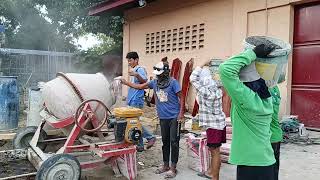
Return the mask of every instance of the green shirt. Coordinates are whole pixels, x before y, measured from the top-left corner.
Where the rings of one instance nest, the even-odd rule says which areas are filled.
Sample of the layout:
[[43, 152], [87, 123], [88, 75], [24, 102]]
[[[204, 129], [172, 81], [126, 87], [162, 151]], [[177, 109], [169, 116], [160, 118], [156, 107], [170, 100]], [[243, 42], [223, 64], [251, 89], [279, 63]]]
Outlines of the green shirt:
[[279, 110], [281, 98], [280, 93], [278, 86], [276, 86], [274, 87], [269, 89], [270, 92], [272, 96], [273, 104], [273, 110], [272, 121], [270, 127], [271, 125], [271, 134], [272, 132], [271, 139], [271, 143], [274, 143], [282, 141], [283, 133], [282, 135], [282, 130], [280, 126], [279, 119]]
[[232, 136], [231, 150], [229, 162], [236, 165], [257, 166], [268, 166], [276, 163], [270, 141], [271, 134], [270, 129], [270, 124], [272, 120], [273, 109], [272, 98], [262, 99], [257, 94], [242, 83], [239, 78], [240, 69], [245, 66], [251, 64], [256, 58], [255, 53], [251, 50], [247, 50], [244, 52], [231, 58], [220, 65], [219, 70], [222, 83], [232, 101], [231, 113], [232, 125], [233, 129]]

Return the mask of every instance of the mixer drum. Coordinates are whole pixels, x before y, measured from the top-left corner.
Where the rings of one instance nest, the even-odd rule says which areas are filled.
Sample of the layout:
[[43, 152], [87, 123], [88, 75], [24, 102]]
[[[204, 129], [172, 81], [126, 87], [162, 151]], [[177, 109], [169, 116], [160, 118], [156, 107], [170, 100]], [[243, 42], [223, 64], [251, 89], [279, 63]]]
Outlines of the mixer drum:
[[[61, 120], [73, 116], [80, 104], [85, 100], [92, 99], [96, 99], [101, 101], [109, 108], [115, 103], [115, 99], [109, 83], [105, 76], [101, 73], [93, 74], [82, 74], [69, 73], [65, 74], [58, 74], [56, 78], [46, 83], [43, 88], [42, 92], [42, 96], [48, 111], [56, 117]], [[101, 109], [97, 111], [98, 116], [102, 114]], [[90, 107], [94, 109], [96, 107]]]

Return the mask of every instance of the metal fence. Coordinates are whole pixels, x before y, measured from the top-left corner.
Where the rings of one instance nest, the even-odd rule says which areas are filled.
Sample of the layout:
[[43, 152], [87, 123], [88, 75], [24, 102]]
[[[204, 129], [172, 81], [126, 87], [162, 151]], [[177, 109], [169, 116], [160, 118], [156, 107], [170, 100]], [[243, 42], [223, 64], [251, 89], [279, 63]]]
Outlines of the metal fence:
[[36, 86], [38, 82], [46, 82], [54, 78], [55, 78], [57, 72], [78, 72], [74, 65], [74, 58], [72, 53], [31, 50], [19, 49], [10, 49], [0, 48], [0, 71], [1, 75], [6, 76], [17, 76], [19, 89], [31, 87]]

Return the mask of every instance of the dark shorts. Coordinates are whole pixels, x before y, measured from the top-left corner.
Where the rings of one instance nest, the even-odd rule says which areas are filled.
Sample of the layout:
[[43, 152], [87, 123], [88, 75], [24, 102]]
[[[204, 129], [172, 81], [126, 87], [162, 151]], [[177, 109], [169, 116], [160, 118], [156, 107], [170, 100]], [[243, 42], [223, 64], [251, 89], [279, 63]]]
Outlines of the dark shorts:
[[238, 165], [237, 168], [237, 176], [236, 180], [274, 180], [274, 165], [268, 166], [246, 166]]
[[223, 144], [221, 143], [226, 143], [226, 127], [222, 130], [220, 130], [209, 128], [206, 130], [207, 140], [207, 146], [210, 148], [217, 148], [221, 146]]

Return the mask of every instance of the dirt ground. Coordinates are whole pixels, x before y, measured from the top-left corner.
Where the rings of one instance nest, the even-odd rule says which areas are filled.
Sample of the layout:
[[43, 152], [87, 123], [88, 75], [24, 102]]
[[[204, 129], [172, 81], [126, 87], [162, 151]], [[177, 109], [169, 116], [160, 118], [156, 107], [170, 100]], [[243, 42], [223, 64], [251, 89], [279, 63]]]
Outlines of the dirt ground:
[[[319, 180], [320, 174], [320, 145], [299, 145], [290, 143], [290, 144], [281, 144], [280, 178], [278, 179], [285, 180]], [[154, 172], [159, 165], [161, 165], [162, 160], [161, 151], [161, 139], [158, 139], [156, 146], [137, 155], [138, 166], [139, 172], [138, 179], [142, 180], [157, 179], [164, 179], [163, 176], [154, 174]], [[178, 168], [178, 176], [173, 179], [180, 180], [184, 180], [189, 179], [196, 180], [200, 180], [205, 179], [198, 176], [196, 172], [188, 168], [188, 163], [186, 152], [186, 148], [185, 141], [183, 138], [180, 142], [180, 152]], [[236, 166], [224, 163], [223, 162], [221, 169], [220, 179], [225, 180], [236, 180]], [[107, 173], [104, 169], [96, 171], [94, 176], [90, 175], [86, 177], [89, 180], [117, 179], [121, 180], [124, 178], [115, 178], [110, 176], [113, 172]], [[320, 137], [320, 133], [310, 132], [313, 137]]]
[[[320, 145], [310, 145], [289, 143], [281, 145], [281, 155], [280, 178], [282, 180], [319, 180], [320, 174]], [[161, 137], [157, 135], [157, 141], [154, 147], [141, 153], [137, 153], [138, 180], [160, 179], [164, 179], [163, 176], [154, 174], [155, 169], [162, 164], [161, 141]], [[175, 180], [182, 180], [189, 179], [198, 180], [205, 179], [198, 176], [196, 172], [188, 168], [188, 160], [185, 139], [181, 139], [180, 144], [180, 153], [178, 167], [178, 174]], [[122, 177], [115, 177], [110, 167], [104, 167], [88, 171], [83, 171], [82, 176], [84, 180], [122, 180], [126, 178]], [[146, 107], [144, 117], [142, 120], [143, 124], [152, 131], [156, 131], [157, 123], [156, 114], [154, 108]], [[220, 179], [225, 180], [234, 180], [236, 173], [236, 166], [223, 163], [221, 169]], [[0, 141], [0, 151], [2, 150], [13, 149], [10, 141]], [[314, 132], [308, 131], [311, 138], [320, 138], [320, 132]]]
[[13, 176], [15, 175], [29, 173], [34, 172], [36, 171], [34, 167], [27, 161], [29, 160], [19, 160], [21, 161], [4, 162], [0, 162], [0, 178], [4, 178], [9, 176]]
[[[320, 145], [299, 145], [289, 143], [291, 144], [281, 144], [281, 153], [280, 180], [319, 180], [320, 174]], [[164, 179], [163, 176], [154, 174], [154, 172], [159, 165], [161, 165], [162, 160], [161, 151], [161, 139], [158, 139], [156, 146], [152, 148], [141, 153], [138, 153], [137, 157], [139, 173], [138, 178], [140, 180], [160, 179]], [[186, 151], [186, 146], [185, 141], [183, 138], [180, 142], [180, 153], [178, 167], [178, 175], [173, 179], [180, 180], [184, 180], [189, 179], [196, 180], [200, 180], [205, 179], [198, 176], [196, 172], [188, 168], [188, 161]], [[220, 180], [236, 180], [236, 166], [224, 163], [223, 162], [221, 169]], [[106, 174], [106, 169], [101, 169], [103, 170], [95, 171], [94, 175], [88, 174], [87, 179], [93, 180], [116, 179], [122, 180], [124, 178], [119, 178], [111, 177], [112, 172]], [[320, 133], [310, 132], [313, 138], [314, 137], [320, 138]]]
[[[320, 174], [320, 145], [306, 145], [286, 144], [282, 144], [281, 151], [280, 180], [319, 180]], [[162, 163], [161, 150], [161, 139], [159, 138], [154, 147], [141, 153], [137, 153], [138, 180], [160, 179], [164, 179], [163, 176], [154, 174], [155, 169]], [[178, 168], [179, 171], [176, 180], [184, 180], [189, 179], [198, 180], [205, 179], [198, 176], [196, 172], [188, 168], [188, 162], [186, 152], [185, 140], [183, 138], [180, 142], [180, 152]], [[125, 180], [125, 177], [114, 177], [111, 168], [107, 167], [102, 168], [89, 171], [83, 171], [83, 180]], [[235, 180], [236, 171], [236, 167], [232, 165], [223, 163], [221, 169], [220, 180]], [[312, 133], [314, 137], [320, 137], [320, 133]], [[3, 149], [2, 145], [1, 149]]]

